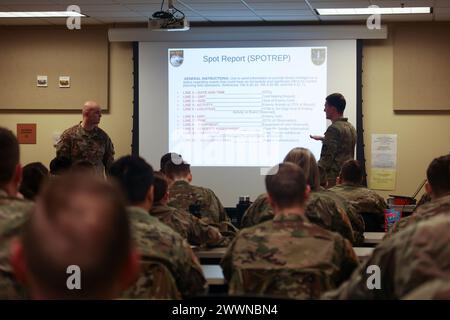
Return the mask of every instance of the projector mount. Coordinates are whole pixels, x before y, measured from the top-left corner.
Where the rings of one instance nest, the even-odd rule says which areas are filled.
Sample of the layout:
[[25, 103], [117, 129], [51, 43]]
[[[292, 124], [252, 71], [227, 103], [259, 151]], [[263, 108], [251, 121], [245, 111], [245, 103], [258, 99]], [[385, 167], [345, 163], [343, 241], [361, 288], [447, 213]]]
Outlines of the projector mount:
[[163, 12], [164, 0], [162, 2], [160, 11], [158, 11], [152, 14], [152, 18], [149, 19], [148, 25], [149, 29], [152, 29], [156, 31], [184, 31], [189, 30], [189, 23], [186, 18], [184, 13], [178, 9], [173, 5], [173, 0], [168, 0], [168, 9]]

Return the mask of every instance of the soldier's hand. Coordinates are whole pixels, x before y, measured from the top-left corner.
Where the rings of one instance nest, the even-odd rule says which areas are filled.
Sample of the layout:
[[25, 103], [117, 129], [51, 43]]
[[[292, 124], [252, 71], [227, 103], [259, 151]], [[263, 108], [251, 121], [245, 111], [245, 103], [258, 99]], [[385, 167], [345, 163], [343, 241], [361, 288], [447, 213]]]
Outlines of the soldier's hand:
[[311, 138], [318, 141], [323, 141], [324, 139], [324, 137], [323, 136], [315, 135], [310, 135], [310, 139]]

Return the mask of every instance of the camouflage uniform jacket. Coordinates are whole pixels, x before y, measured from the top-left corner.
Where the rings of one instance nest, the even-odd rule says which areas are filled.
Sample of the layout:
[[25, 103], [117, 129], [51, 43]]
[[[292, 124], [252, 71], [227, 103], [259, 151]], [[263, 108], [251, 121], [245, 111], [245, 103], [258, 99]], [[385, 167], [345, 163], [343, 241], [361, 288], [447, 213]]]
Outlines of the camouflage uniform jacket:
[[13, 271], [9, 261], [9, 253], [11, 241], [14, 237], [19, 236], [22, 227], [29, 217], [29, 213], [33, 207], [33, 203], [29, 201], [13, 197], [8, 196], [5, 191], [0, 190], [0, 299], [20, 299], [28, 297], [24, 289], [18, 283], [13, 276]]
[[67, 157], [73, 162], [81, 160], [87, 160], [94, 164], [95, 168], [99, 173], [103, 174], [104, 169], [108, 170], [114, 160], [114, 147], [112, 142], [108, 135], [101, 129], [97, 127], [90, 131], [85, 130], [82, 126], [80, 121], [80, 124], [74, 126], [64, 131], [56, 147], [56, 155]]
[[[141, 256], [141, 265], [148, 261], [159, 261], [166, 265], [171, 272], [176, 282], [177, 287], [180, 293], [184, 296], [192, 296], [205, 293], [206, 283], [201, 267], [189, 244], [176, 232], [143, 209], [136, 207], [129, 207], [128, 209], [133, 233], [133, 237]], [[138, 283], [129, 291], [133, 293], [127, 297], [140, 298], [147, 298], [139, 295], [147, 290], [145, 280]]]
[[347, 183], [343, 184], [337, 185], [328, 190], [339, 195], [347, 201], [354, 207], [357, 214], [362, 217], [364, 215], [370, 215], [379, 227], [382, 228], [384, 224], [384, 210], [387, 209], [387, 205], [384, 199], [374, 191], [364, 187], [360, 185]]
[[[311, 193], [306, 205], [305, 214], [309, 220], [311, 222], [329, 230], [337, 232], [350, 241], [350, 242], [355, 243], [354, 233], [349, 219], [343, 207], [339, 206], [334, 199], [325, 192], [320, 191]], [[244, 214], [241, 224], [241, 228], [249, 227], [274, 218], [273, 210], [268, 201], [267, 194], [262, 194], [254, 201]]]
[[401, 219], [393, 225], [385, 237], [386, 239], [390, 238], [393, 234], [398, 232], [402, 230], [411, 225], [423, 220], [429, 219], [429, 218], [442, 213], [450, 214], [450, 193], [441, 197], [431, 200], [431, 202], [426, 203], [417, 208], [412, 215]]
[[224, 221], [231, 222], [220, 201], [213, 191], [207, 188], [192, 185], [186, 181], [180, 180], [174, 182], [169, 189], [170, 198], [168, 204], [170, 206], [190, 212], [189, 207], [192, 206], [196, 206], [201, 217], [208, 218], [211, 222], [218, 223]]
[[[354, 272], [349, 280], [336, 290], [325, 294], [324, 298], [347, 299], [399, 299], [405, 296], [426, 282], [450, 276], [450, 245], [450, 215], [439, 215], [424, 221], [414, 224], [396, 234], [390, 239], [379, 244], [375, 249], [369, 259]], [[377, 283], [373, 280], [374, 272], [368, 272], [368, 267], [373, 265], [379, 266], [380, 289], [369, 288], [367, 283]]]
[[262, 294], [277, 297], [287, 297], [299, 299], [305, 299], [318, 298], [324, 291], [335, 288], [349, 277], [359, 263], [349, 242], [336, 233], [331, 232], [309, 222], [306, 217], [295, 214], [291, 214], [287, 211], [270, 220], [239, 232], [229, 247], [221, 263], [224, 275], [229, 283], [229, 294]]
[[169, 226], [183, 236], [191, 245], [207, 245], [212, 246], [217, 245], [222, 241], [222, 237], [218, 229], [211, 226], [185, 211], [161, 204], [154, 204], [150, 211], [151, 215], [158, 218], [162, 222]]
[[428, 282], [414, 290], [401, 299], [408, 300], [450, 300], [450, 277], [448, 277], [444, 279], [439, 279]]
[[348, 122], [348, 118], [340, 118], [330, 125], [325, 133], [320, 158], [317, 164], [324, 168], [331, 185], [334, 185], [336, 178], [339, 174], [342, 164], [346, 161], [354, 158], [354, 152], [357, 136], [356, 131], [352, 124]]

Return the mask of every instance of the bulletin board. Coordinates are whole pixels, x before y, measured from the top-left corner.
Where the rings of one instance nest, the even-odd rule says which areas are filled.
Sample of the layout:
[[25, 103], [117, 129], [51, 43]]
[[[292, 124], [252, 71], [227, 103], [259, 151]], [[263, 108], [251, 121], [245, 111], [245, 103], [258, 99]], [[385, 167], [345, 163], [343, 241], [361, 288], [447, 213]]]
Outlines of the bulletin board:
[[[65, 29], [35, 29], [26, 28], [22, 29], [0, 29], [0, 110], [80, 110], [86, 100], [93, 100], [99, 103], [104, 110], [108, 110], [109, 44], [106, 29], [69, 30]], [[41, 78], [37, 81], [37, 76], [47, 76], [47, 86]], [[66, 77], [60, 83], [60, 77]]]
[[394, 110], [399, 111], [429, 111], [450, 110], [450, 92], [449, 88], [450, 78], [450, 23], [443, 22], [430, 24], [424, 23], [418, 28], [416, 23], [412, 29], [408, 24], [397, 25], [392, 29], [394, 40]]

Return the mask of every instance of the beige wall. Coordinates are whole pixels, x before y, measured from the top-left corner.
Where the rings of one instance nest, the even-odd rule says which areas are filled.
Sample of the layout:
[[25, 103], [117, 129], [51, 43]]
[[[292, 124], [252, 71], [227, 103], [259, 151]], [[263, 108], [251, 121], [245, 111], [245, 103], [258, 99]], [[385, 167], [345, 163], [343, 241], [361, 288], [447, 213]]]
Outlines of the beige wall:
[[[384, 196], [393, 193], [411, 195], [425, 176], [425, 170], [432, 158], [450, 152], [450, 113], [426, 114], [393, 114], [393, 44], [391, 36], [388, 40], [365, 41], [363, 53], [363, 88], [364, 136], [366, 147], [367, 168], [370, 176], [371, 142], [371, 133], [398, 133], [398, 145], [397, 180], [396, 189], [392, 191], [379, 191]], [[109, 133], [115, 145], [117, 157], [131, 152], [132, 106], [132, 49], [131, 44], [121, 43], [111, 43], [110, 56], [110, 112], [102, 117], [101, 127]], [[21, 145], [22, 157], [22, 163], [26, 164], [32, 161], [40, 161], [47, 165], [55, 154], [52, 138], [54, 132], [61, 132], [66, 128], [78, 122], [82, 116], [78, 114], [60, 114], [0, 113], [0, 126], [5, 126], [15, 131], [17, 123], [37, 123], [37, 145]], [[420, 24], [411, 24], [411, 28], [420, 28]], [[420, 39], [416, 40], [420, 45]]]
[[[132, 46], [130, 43], [111, 43], [110, 52], [110, 91], [109, 95], [110, 111], [102, 116], [100, 127], [104, 129], [110, 136], [115, 146], [116, 156], [120, 156], [131, 153], [132, 106], [133, 96], [132, 85], [133, 81]], [[17, 123], [37, 123], [37, 144], [33, 145], [21, 145], [21, 162], [24, 164], [35, 161], [42, 161], [47, 167], [50, 161], [55, 155], [55, 150], [53, 146], [53, 134], [56, 132], [62, 133], [63, 130], [77, 123], [81, 120], [81, 113], [30, 113], [0, 113], [0, 126], [9, 128], [15, 132]], [[90, 97], [84, 97], [84, 101], [90, 99]]]
[[[385, 198], [390, 194], [412, 195], [420, 183], [425, 177], [426, 168], [433, 158], [450, 152], [450, 113], [446, 112], [436, 113], [407, 113], [403, 112], [399, 114], [393, 113], [393, 43], [391, 35], [387, 40], [365, 41], [363, 52], [363, 101], [365, 153], [367, 161], [366, 165], [370, 176], [371, 142], [371, 134], [380, 133], [398, 134], [396, 189], [392, 191], [379, 191]], [[410, 28], [420, 28], [421, 24], [410, 23]], [[450, 91], [450, 72], [447, 81], [447, 86]], [[390, 34], [392, 34], [395, 25], [390, 27]], [[417, 38], [417, 44], [420, 45], [421, 38]], [[416, 54], [411, 50], [410, 55]], [[427, 86], [427, 82], [422, 85]]]

